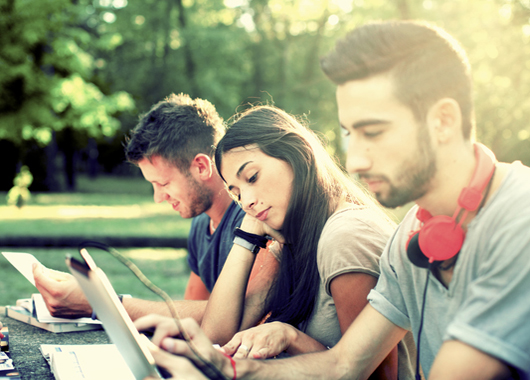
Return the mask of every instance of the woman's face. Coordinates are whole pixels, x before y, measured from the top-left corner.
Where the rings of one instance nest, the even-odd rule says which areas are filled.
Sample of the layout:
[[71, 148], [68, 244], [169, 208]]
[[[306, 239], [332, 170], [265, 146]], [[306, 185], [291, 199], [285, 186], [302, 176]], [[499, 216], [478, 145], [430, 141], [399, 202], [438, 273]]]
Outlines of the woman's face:
[[264, 222], [270, 227], [277, 230], [282, 228], [292, 192], [292, 186], [294, 175], [292, 168], [288, 163], [279, 159], [266, 155], [255, 145], [235, 148], [223, 154], [221, 172], [227, 183], [228, 188], [240, 201], [245, 212]]

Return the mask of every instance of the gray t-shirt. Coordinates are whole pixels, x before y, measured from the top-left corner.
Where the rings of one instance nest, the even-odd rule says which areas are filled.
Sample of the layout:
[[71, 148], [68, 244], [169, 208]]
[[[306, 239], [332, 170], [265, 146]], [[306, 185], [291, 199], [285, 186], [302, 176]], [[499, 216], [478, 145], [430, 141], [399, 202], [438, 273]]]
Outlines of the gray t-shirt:
[[[421, 339], [420, 361], [424, 372], [427, 377], [435, 357], [444, 340], [459, 340], [507, 363], [517, 369], [526, 378], [530, 370], [530, 169], [516, 161], [511, 166], [501, 185], [468, 226], [466, 238], [458, 257], [451, 282], [447, 289], [432, 274], [429, 279], [425, 308], [424, 324]], [[413, 266], [406, 256], [406, 244], [410, 232], [418, 228], [415, 206], [406, 216], [394, 234], [381, 258], [381, 275], [375, 289], [371, 291], [368, 298], [372, 306], [396, 325], [412, 331], [416, 342], [419, 325], [423, 294], [428, 270]]]
[[[379, 265], [380, 257], [389, 238], [395, 229], [395, 225], [379, 214], [367, 208], [358, 206], [353, 206], [334, 213], [325, 224], [319, 242], [317, 252], [317, 263], [320, 276], [320, 285], [315, 308], [311, 317], [303, 331], [314, 339], [331, 348], [340, 340], [342, 336], [335, 306], [330, 289], [330, 285], [333, 279], [345, 273], [365, 273], [378, 278], [380, 270]], [[406, 338], [398, 345], [398, 375], [400, 380], [412, 379], [414, 373], [412, 364], [415, 358], [415, 349], [411, 335], [407, 334]]]
[[385, 246], [395, 227], [394, 225], [369, 209], [357, 206], [353, 206], [334, 213], [326, 222], [319, 240], [317, 252], [317, 262], [320, 278], [320, 284], [318, 298], [312, 316], [303, 331], [321, 343], [329, 347], [334, 346], [342, 336], [333, 299], [330, 290], [330, 285], [333, 279], [343, 274], [356, 272], [369, 274], [377, 278], [379, 277], [379, 260]]

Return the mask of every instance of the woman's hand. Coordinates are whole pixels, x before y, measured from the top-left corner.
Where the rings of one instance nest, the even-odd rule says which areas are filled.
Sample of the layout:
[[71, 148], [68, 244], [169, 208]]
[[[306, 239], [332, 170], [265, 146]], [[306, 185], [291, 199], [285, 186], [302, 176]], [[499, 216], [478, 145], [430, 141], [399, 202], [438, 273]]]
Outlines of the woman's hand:
[[[227, 377], [232, 378], [234, 374], [231, 362], [225, 355], [215, 348], [202, 331], [195, 320], [188, 318], [180, 320], [181, 326], [186, 332], [190, 338], [191, 344], [180, 338], [182, 334], [174, 319], [158, 315], [152, 314], [138, 319], [134, 322], [136, 328], [140, 331], [155, 329], [149, 348], [157, 364], [165, 368], [174, 378], [178, 373], [178, 378], [195, 379], [218, 378], [211, 368], [215, 367]], [[210, 362], [209, 367], [204, 362]]]
[[246, 214], [242, 221], [241, 227], [240, 227], [243, 231], [254, 234], [262, 236], [268, 235], [281, 243], [285, 243], [285, 240], [282, 234], [278, 231], [273, 229], [263, 222], [248, 214]]
[[273, 322], [260, 325], [238, 333], [222, 348], [228, 355], [232, 355], [236, 359], [245, 358], [260, 359], [264, 359], [275, 356], [288, 349], [292, 343], [297, 338], [298, 332], [292, 325], [279, 322]]

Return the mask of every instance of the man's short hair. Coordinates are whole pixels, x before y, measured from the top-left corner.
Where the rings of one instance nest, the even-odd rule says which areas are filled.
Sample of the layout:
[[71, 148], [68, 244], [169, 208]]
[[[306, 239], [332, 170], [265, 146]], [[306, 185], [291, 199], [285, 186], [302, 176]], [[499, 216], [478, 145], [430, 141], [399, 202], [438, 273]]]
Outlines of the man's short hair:
[[371, 22], [353, 30], [336, 43], [335, 49], [321, 59], [321, 66], [326, 75], [338, 86], [352, 80], [363, 79], [380, 74], [389, 73], [394, 80], [396, 98], [410, 108], [419, 122], [424, 122], [429, 108], [438, 100], [447, 97], [456, 100], [461, 108], [463, 136], [468, 140], [474, 133], [474, 115], [472, 95], [472, 82], [470, 66], [466, 53], [457, 41], [440, 28], [423, 22], [407, 21]]
[[192, 99], [187, 94], [172, 94], [165, 99], [154, 105], [149, 112], [141, 116], [138, 124], [131, 132], [126, 143], [125, 152], [127, 160], [135, 164], [145, 158], [150, 159], [154, 156], [159, 156], [173, 164], [183, 172], [188, 171], [192, 161], [197, 154], [202, 153], [212, 157], [215, 144], [219, 141], [225, 130], [223, 120], [218, 114], [214, 106], [209, 102], [200, 98]]

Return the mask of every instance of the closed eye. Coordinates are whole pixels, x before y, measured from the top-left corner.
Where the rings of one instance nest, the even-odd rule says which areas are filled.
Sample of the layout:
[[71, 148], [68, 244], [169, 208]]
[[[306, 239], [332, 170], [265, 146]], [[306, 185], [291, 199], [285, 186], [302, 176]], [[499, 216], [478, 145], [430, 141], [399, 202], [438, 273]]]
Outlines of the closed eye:
[[249, 183], [253, 183], [256, 182], [258, 174], [257, 171], [255, 174], [251, 176], [248, 180]]
[[379, 131], [370, 131], [372, 132], [366, 131], [364, 132], [364, 136], [370, 138], [371, 138], [375, 137], [379, 135], [384, 131], [381, 130], [377, 130]]

